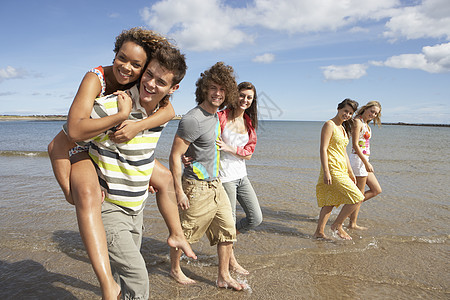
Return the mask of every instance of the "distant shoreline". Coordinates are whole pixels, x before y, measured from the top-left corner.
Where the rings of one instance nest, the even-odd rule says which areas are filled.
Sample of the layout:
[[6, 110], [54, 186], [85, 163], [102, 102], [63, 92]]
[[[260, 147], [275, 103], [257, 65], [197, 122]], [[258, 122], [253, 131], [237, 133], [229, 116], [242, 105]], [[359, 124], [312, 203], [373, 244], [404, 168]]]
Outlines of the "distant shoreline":
[[419, 126], [436, 127], [450, 127], [450, 124], [433, 124], [415, 123], [410, 123], [399, 122], [395, 123], [382, 123], [382, 125], [390, 125], [407, 126]]

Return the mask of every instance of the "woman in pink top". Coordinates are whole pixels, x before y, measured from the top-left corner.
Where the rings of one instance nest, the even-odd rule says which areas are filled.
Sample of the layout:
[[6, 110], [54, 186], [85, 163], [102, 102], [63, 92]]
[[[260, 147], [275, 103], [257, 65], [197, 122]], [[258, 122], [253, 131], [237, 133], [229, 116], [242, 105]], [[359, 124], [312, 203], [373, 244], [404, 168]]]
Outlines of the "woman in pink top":
[[[243, 82], [238, 85], [239, 93], [239, 97], [238, 101], [229, 105], [227, 109], [218, 113], [222, 131], [221, 138], [217, 143], [221, 150], [219, 175], [224, 188], [227, 193], [231, 204], [233, 216], [236, 223], [236, 228], [238, 233], [242, 233], [254, 228], [260, 224], [263, 218], [260, 206], [255, 192], [250, 182], [247, 177], [246, 165], [245, 161], [251, 158], [255, 148], [257, 139], [256, 134], [256, 129], [258, 124], [257, 113], [257, 98], [256, 89], [252, 83], [248, 82]], [[242, 274], [248, 274], [248, 271], [241, 267], [236, 260], [233, 251], [230, 261], [230, 269]], [[246, 216], [236, 221], [236, 202], [239, 202], [245, 212]]]

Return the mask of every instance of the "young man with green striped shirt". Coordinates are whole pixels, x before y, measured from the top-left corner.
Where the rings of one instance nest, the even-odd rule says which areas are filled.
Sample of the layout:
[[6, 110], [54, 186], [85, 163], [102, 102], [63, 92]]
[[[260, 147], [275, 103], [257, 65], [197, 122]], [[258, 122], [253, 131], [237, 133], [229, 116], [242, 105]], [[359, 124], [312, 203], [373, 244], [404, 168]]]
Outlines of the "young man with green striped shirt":
[[[91, 141], [89, 153], [96, 167], [101, 187], [105, 194], [105, 200], [102, 206], [102, 219], [105, 229], [112, 272], [115, 279], [121, 286], [123, 296], [127, 299], [149, 299], [149, 280], [145, 262], [140, 252], [143, 232], [143, 212], [148, 194], [149, 182], [155, 165], [154, 152], [158, 139], [165, 124], [155, 128], [139, 132], [134, 138], [125, 143], [114, 143], [110, 136], [110, 130], [96, 137]], [[118, 102], [125, 99], [132, 102], [132, 108], [129, 119], [136, 120], [146, 118], [155, 112], [163, 101], [179, 88], [179, 83], [184, 76], [186, 69], [184, 58], [177, 49], [170, 47], [158, 49], [150, 61], [142, 77], [139, 87], [135, 86], [127, 92], [122, 92], [116, 95], [96, 99], [91, 117], [99, 118], [116, 113], [118, 109]], [[178, 214], [175, 208], [176, 218]]]

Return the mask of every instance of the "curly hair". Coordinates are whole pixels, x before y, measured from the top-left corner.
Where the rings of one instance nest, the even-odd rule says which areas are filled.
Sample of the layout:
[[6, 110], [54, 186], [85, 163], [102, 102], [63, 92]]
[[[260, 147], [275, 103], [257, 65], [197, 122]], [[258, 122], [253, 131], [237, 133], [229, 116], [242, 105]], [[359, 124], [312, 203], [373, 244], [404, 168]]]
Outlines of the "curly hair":
[[[357, 101], [347, 98], [340, 103], [338, 105], [337, 110], [342, 109], [347, 105], [348, 105], [352, 108], [353, 112], [356, 112], [358, 108], [358, 104], [359, 105]], [[353, 124], [353, 119], [351, 118], [348, 120], [343, 122], [343, 124], [342, 124], [346, 131], [349, 136], [351, 133], [352, 128]]]
[[218, 62], [203, 73], [201, 73], [200, 77], [196, 83], [196, 102], [199, 104], [203, 103], [206, 99], [208, 94], [208, 89], [211, 83], [214, 83], [222, 86], [225, 90], [225, 99], [219, 108], [219, 110], [223, 108], [237, 99], [238, 99], [238, 92], [237, 85], [233, 68], [230, 66], [226, 65], [222, 62]]
[[[238, 86], [238, 93], [240, 94], [241, 91], [245, 90], [249, 90], [253, 91], [254, 97], [253, 95], [253, 100], [251, 106], [245, 110], [245, 113], [249, 116], [253, 126], [255, 130], [257, 129], [258, 125], [258, 118], [257, 107], [258, 105], [257, 100], [257, 96], [256, 87], [250, 82], [241, 82]], [[236, 109], [237, 109], [239, 105], [239, 101], [236, 100], [237, 101], [233, 101], [228, 104], [227, 109], [230, 109], [231, 116], [231, 120], [235, 118]]]
[[124, 43], [130, 41], [142, 47], [146, 51], [147, 55], [147, 64], [150, 59], [151, 55], [159, 46], [164, 45], [172, 45], [166, 38], [159, 34], [151, 30], [147, 30], [140, 27], [134, 27], [128, 30], [123, 30], [116, 38], [114, 49], [113, 51], [117, 54]]
[[[381, 127], [381, 105], [378, 101], [370, 101], [365, 105], [360, 108], [357, 112], [355, 118], [361, 116], [363, 113], [364, 115], [365, 110], [370, 108], [374, 106], [378, 107], [380, 110], [376, 117], [373, 120], [374, 124], [375, 124], [379, 127]], [[367, 122], [370, 123], [370, 122], [371, 121]]]

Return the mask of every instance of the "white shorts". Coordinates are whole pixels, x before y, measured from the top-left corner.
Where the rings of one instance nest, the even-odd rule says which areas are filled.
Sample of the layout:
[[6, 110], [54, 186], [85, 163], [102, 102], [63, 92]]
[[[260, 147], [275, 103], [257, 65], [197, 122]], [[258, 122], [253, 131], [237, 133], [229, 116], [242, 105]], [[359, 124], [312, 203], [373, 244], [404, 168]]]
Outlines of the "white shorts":
[[[364, 164], [358, 155], [356, 154], [351, 153], [349, 156], [350, 165], [351, 165], [353, 172], [356, 177], [366, 177], [368, 176], [368, 172], [367, 171]], [[369, 160], [369, 158], [370, 157], [366, 156], [366, 159]]]

